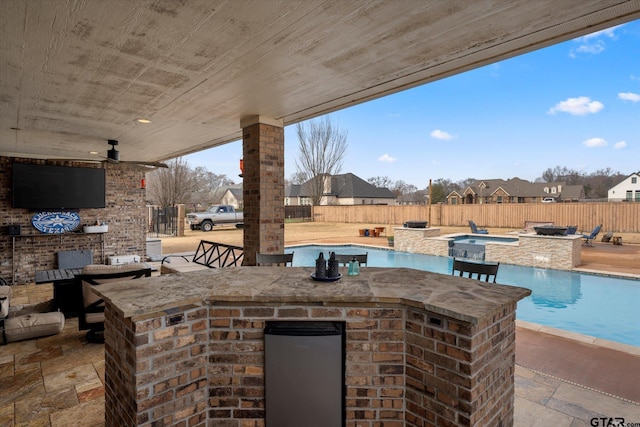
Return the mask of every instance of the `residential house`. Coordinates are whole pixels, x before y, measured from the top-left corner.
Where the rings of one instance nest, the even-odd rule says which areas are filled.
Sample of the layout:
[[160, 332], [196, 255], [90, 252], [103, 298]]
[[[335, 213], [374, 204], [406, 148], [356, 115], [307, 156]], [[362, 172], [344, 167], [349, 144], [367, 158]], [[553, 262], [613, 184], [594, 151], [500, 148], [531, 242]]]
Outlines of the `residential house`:
[[188, 208], [195, 210], [202, 210], [213, 204], [223, 204], [232, 205], [237, 210], [243, 209], [243, 188], [242, 183], [229, 185], [221, 186], [210, 192], [203, 193], [201, 192], [192, 193], [190, 197], [191, 203]]
[[630, 175], [621, 182], [608, 190], [608, 201], [617, 201], [640, 202], [640, 172], [635, 172]]
[[573, 202], [585, 198], [584, 188], [580, 185], [567, 185], [563, 182], [543, 183], [534, 183], [518, 178], [512, 178], [508, 180], [494, 179], [476, 180], [461, 192], [453, 191], [447, 197], [447, 204], [454, 204], [527, 203], [539, 203], [545, 200], [552, 200], [558, 202]]
[[324, 190], [319, 205], [396, 205], [396, 197], [389, 189], [377, 187], [351, 173], [335, 175], [324, 175], [313, 178], [302, 184], [296, 184], [288, 186], [285, 190], [285, 206], [307, 205], [311, 205], [313, 192], [312, 189], [313, 180], [318, 179], [323, 179], [323, 186]]
[[220, 200], [220, 204], [232, 205], [237, 210], [243, 210], [243, 192], [242, 185], [238, 184], [239, 188], [235, 186], [229, 186], [223, 194]]

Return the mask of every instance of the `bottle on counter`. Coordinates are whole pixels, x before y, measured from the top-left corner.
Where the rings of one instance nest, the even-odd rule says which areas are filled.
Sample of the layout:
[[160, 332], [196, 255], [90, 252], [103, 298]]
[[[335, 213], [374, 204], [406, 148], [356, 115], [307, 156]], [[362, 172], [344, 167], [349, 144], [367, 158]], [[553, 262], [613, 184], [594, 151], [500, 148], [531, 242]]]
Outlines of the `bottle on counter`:
[[355, 255], [349, 263], [348, 270], [348, 275], [350, 276], [354, 276], [359, 275], [360, 268], [359, 263], [356, 258]]

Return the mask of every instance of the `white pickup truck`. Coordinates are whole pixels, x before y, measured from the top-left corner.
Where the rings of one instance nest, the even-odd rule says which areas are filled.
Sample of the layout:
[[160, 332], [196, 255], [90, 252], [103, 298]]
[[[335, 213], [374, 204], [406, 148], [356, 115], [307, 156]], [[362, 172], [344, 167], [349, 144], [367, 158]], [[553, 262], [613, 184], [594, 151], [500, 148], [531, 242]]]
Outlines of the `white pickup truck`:
[[243, 212], [236, 212], [233, 206], [229, 205], [213, 205], [203, 212], [190, 213], [186, 215], [186, 221], [192, 230], [200, 229], [206, 232], [211, 231], [215, 225], [226, 224], [236, 224], [236, 228], [242, 228], [243, 224]]

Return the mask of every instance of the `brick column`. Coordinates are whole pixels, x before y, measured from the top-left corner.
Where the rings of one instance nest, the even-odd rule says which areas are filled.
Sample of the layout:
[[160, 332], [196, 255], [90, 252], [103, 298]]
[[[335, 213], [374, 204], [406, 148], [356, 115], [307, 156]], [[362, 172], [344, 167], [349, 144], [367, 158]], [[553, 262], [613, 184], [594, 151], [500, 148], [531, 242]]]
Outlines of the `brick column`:
[[284, 130], [282, 120], [277, 120], [256, 116], [242, 121], [241, 126], [243, 130], [243, 151], [244, 167], [243, 186], [244, 208], [244, 265], [255, 265], [255, 253], [281, 253], [284, 249]]

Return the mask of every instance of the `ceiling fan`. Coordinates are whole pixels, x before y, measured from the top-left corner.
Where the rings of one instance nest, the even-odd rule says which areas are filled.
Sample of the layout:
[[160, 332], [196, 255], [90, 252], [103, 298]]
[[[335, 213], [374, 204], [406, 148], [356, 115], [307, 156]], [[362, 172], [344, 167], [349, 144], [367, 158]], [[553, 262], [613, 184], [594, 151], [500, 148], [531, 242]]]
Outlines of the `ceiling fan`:
[[118, 140], [109, 139], [107, 142], [111, 147], [107, 152], [107, 157], [102, 157], [102, 159], [50, 159], [53, 160], [64, 160], [80, 162], [95, 163], [105, 163], [130, 167], [142, 170], [152, 171], [158, 168], [168, 168], [167, 164], [159, 162], [143, 161], [132, 161], [120, 160], [120, 154], [116, 147], [119, 143]]

